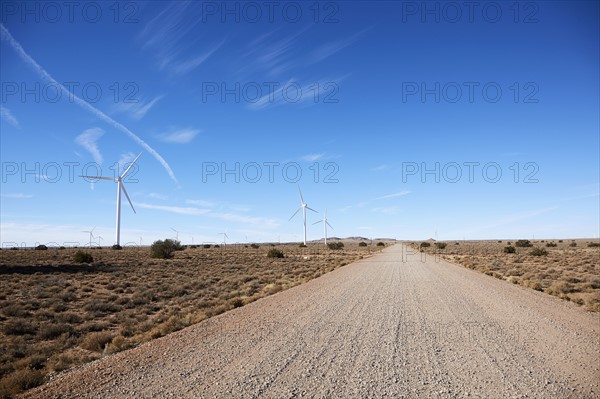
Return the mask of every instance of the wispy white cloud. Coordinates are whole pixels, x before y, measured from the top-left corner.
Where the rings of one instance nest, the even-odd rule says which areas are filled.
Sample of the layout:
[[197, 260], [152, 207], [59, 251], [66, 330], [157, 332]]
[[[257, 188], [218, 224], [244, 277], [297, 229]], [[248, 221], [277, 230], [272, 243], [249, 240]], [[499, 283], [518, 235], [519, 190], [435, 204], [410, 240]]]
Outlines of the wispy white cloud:
[[117, 161], [119, 165], [120, 170], [124, 170], [126, 165], [127, 165], [133, 161], [137, 155], [132, 152], [129, 152], [121, 154], [120, 159]]
[[206, 208], [211, 208], [215, 206], [216, 205], [212, 202], [206, 200], [198, 199], [188, 199], [184, 202], [186, 202], [186, 204], [193, 205]]
[[164, 142], [170, 143], [181, 144], [186, 144], [192, 141], [202, 130], [190, 128], [185, 128], [183, 129], [176, 130], [169, 133], [163, 134], [159, 136], [159, 139]]
[[97, 142], [104, 134], [103, 130], [99, 128], [91, 128], [87, 129], [75, 138], [75, 143], [81, 146], [89, 152], [92, 156], [94, 160], [97, 164], [102, 164], [103, 158], [98, 147]]
[[139, 203], [135, 205], [139, 207], [139, 208], [157, 210], [172, 213], [187, 215], [196, 216], [201, 215], [205, 215], [211, 211], [209, 209], [205, 209], [194, 207], [183, 207], [173, 206], [159, 205], [143, 203]]
[[[194, 216], [204, 216], [230, 222], [234, 222], [259, 226], [263, 228], [274, 228], [279, 226], [279, 223], [276, 219], [238, 214], [231, 212], [218, 212], [207, 208], [189, 207], [169, 206], [144, 203], [137, 204], [140, 208], [157, 210], [172, 213]], [[186, 203], [202, 203], [202, 200], [187, 200]]]
[[379, 200], [386, 199], [395, 198], [405, 196], [411, 193], [411, 191], [405, 190], [403, 191], [402, 191], [390, 194], [375, 198], [375, 200]]
[[312, 154], [308, 154], [304, 156], [301, 157], [301, 160], [308, 162], [312, 162], [317, 161], [321, 159], [325, 156], [325, 153], [314, 153]]
[[59, 88], [65, 96], [69, 96], [77, 105], [93, 114], [97, 117], [125, 134], [147, 151], [163, 166], [173, 181], [177, 183], [177, 178], [169, 165], [161, 155], [144, 141], [123, 125], [119, 123], [98, 109], [76, 95], [72, 93], [63, 85], [56, 80], [29, 55], [25, 51], [21, 45], [17, 42], [3, 24], [0, 24], [1, 39], [8, 42], [13, 49], [25, 63], [29, 64], [33, 69], [42, 79], [55, 85]]
[[321, 79], [317, 81], [308, 81], [304, 83], [300, 83], [293, 78], [266, 91], [264, 95], [255, 100], [249, 101], [248, 108], [254, 110], [261, 110], [267, 108], [286, 104], [291, 105], [297, 104], [308, 105], [312, 105], [322, 103], [335, 103], [339, 101], [339, 85], [351, 75], [347, 74], [334, 79]]
[[4, 120], [16, 128], [20, 129], [20, 125], [18, 121], [14, 115], [13, 115], [9, 109], [2, 106], [0, 106], [0, 119]]
[[324, 44], [317, 47], [313, 53], [313, 62], [319, 62], [329, 57], [343, 49], [351, 45], [359, 39], [366, 31], [366, 29], [351, 36], [338, 40], [329, 42]]
[[399, 207], [395, 206], [390, 206], [388, 207], [375, 207], [371, 209], [371, 212], [380, 213], [389, 215], [393, 215], [398, 213], [399, 211]]
[[144, 49], [151, 49], [157, 58], [159, 69], [164, 70], [177, 74], [185, 74], [196, 68], [203, 63], [211, 56], [225, 43], [224, 39], [211, 45], [199, 54], [190, 57], [189, 54], [196, 51], [199, 46], [192, 36], [194, 30], [202, 20], [202, 9], [201, 2], [189, 1], [177, 1], [173, 2], [167, 2], [165, 8], [153, 18], [148, 21], [138, 36]]
[[137, 120], [141, 120], [156, 103], [161, 100], [163, 96], [158, 96], [148, 101], [141, 100], [136, 102], [118, 103], [114, 108], [116, 113], [126, 113], [134, 119]]
[[303, 27], [298, 32], [285, 36], [281, 35], [278, 30], [273, 30], [255, 38], [248, 43], [247, 50], [242, 56], [241, 66], [237, 72], [244, 74], [252, 74], [258, 71], [262, 74], [266, 74], [275, 77], [280, 76], [299, 63], [293, 58], [301, 35], [308, 29]]
[[382, 164], [370, 169], [371, 171], [375, 171], [375, 172], [379, 171], [383, 171], [389, 169], [389, 166], [385, 164]]
[[4, 198], [13, 199], [26, 199], [33, 198], [33, 195], [21, 193], [2, 193], [1, 195], [0, 193], [0, 197]]
[[167, 200], [169, 196], [158, 193], [155, 193], [153, 192], [148, 194], [148, 197], [160, 200]]
[[193, 58], [188, 60], [184, 60], [177, 62], [173, 63], [172, 68], [173, 71], [178, 74], [185, 74], [196, 68], [206, 61], [209, 57], [213, 55], [220, 47], [224, 45], [226, 39], [224, 39], [219, 42], [215, 44], [203, 53]]

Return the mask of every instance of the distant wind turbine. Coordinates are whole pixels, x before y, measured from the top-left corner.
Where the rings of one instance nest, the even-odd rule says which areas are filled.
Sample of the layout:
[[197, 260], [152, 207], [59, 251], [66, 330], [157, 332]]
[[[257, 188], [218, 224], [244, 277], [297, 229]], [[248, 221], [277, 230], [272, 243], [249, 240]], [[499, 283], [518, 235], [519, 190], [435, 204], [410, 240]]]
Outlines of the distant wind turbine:
[[83, 231], [81, 232], [88, 233], [89, 233], [89, 246], [91, 249], [92, 243], [92, 239], [95, 238], [93, 234], [94, 229], [95, 231], [96, 225], [94, 228], [89, 231]]
[[229, 238], [227, 234], [225, 232], [221, 233], [217, 233], [223, 235], [223, 242], [222, 242], [225, 246], [226, 242], [226, 238]]
[[324, 218], [312, 224], [324, 223], [324, 240], [326, 246], [327, 244], [327, 226], [331, 227], [333, 230], [333, 228], [329, 223], [327, 217], [327, 209], [325, 209]]
[[303, 242], [305, 246], [307, 243], [307, 239], [306, 218], [306, 210], [308, 209], [316, 213], [318, 213], [318, 212], [311, 208], [305, 203], [299, 186], [298, 187], [299, 193], [301, 201], [301, 207], [297, 209], [295, 213], [292, 215], [288, 221], [291, 221], [297, 213], [301, 210], [302, 210], [303, 214], [303, 234], [304, 240]]
[[79, 176], [83, 178], [106, 180], [111, 181], [117, 182], [117, 195], [116, 218], [116, 230], [115, 237], [116, 245], [120, 245], [120, 232], [121, 210], [121, 192], [124, 193], [134, 213], [136, 212], [125, 188], [123, 181], [123, 179], [131, 169], [135, 163], [141, 155], [141, 152], [131, 163], [119, 177], [115, 178], [106, 177], [102, 176]]
[[98, 238], [98, 246], [101, 247], [101, 241], [105, 239], [101, 236], [97, 236], [96, 238]]
[[176, 234], [176, 240], [179, 241], [178, 238], [179, 231], [171, 227], [171, 231], [172, 229]]

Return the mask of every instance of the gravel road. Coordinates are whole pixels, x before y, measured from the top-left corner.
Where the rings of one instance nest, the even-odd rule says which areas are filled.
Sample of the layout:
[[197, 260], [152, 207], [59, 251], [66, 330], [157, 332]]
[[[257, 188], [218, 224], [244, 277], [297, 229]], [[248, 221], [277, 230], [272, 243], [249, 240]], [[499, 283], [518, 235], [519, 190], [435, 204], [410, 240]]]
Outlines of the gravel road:
[[478, 273], [430, 256], [424, 258], [401, 245], [395, 245], [376, 255], [346, 266], [307, 283], [239, 308], [131, 350], [107, 357], [56, 377], [50, 383], [25, 393], [25, 398], [357, 398], [532, 398], [600, 398], [600, 314], [587, 313], [576, 305]]

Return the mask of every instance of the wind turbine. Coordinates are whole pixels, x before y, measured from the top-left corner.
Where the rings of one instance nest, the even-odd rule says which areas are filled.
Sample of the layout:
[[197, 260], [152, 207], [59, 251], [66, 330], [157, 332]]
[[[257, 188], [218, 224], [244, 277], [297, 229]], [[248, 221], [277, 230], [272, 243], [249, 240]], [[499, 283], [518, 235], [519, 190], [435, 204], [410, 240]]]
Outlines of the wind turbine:
[[95, 231], [96, 225], [92, 230], [88, 231], [83, 231], [81, 232], [88, 233], [89, 233], [89, 246], [91, 249], [92, 243], [92, 239], [95, 238], [93, 234], [94, 229]]
[[98, 238], [98, 246], [101, 247], [101, 241], [105, 239], [101, 236], [97, 236], [96, 238]]
[[324, 237], [325, 245], [327, 245], [327, 226], [331, 227], [333, 230], [333, 228], [329, 223], [327, 217], [327, 209], [325, 209], [324, 217], [323, 220], [320, 220], [312, 224], [314, 225], [320, 223], [324, 223]]
[[123, 179], [127, 174], [141, 155], [141, 152], [131, 163], [119, 177], [115, 178], [100, 176], [79, 176], [84, 178], [105, 180], [117, 182], [117, 195], [116, 218], [116, 230], [115, 237], [116, 245], [120, 245], [120, 232], [121, 210], [121, 192], [124, 193], [134, 213], [136, 212], [125, 188], [123, 181]]
[[223, 233], [219, 233], [217, 234], [222, 234], [223, 236], [223, 244], [226, 245], [226, 238], [229, 238], [227, 234], [224, 231]]
[[179, 241], [178, 238], [179, 231], [171, 227], [171, 231], [172, 229], [176, 234], [176, 240]]
[[299, 193], [301, 201], [301, 207], [297, 209], [295, 213], [290, 217], [289, 222], [301, 209], [303, 212], [303, 230], [304, 236], [303, 234], [304, 239], [303, 243], [306, 247], [307, 240], [306, 242], [307, 237], [306, 222], [306, 210], [308, 209], [316, 213], [318, 213], [318, 212], [311, 208], [305, 203], [299, 186], [298, 187]]

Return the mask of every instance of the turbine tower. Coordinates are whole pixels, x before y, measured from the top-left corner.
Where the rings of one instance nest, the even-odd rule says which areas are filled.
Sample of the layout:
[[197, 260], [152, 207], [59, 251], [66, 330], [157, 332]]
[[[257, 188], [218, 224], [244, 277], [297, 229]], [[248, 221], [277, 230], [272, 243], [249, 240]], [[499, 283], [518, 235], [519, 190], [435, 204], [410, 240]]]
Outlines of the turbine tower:
[[176, 234], [176, 241], [179, 241], [178, 238], [179, 231], [171, 227], [171, 231], [172, 229]]
[[303, 243], [306, 247], [307, 241], [306, 217], [306, 210], [308, 209], [316, 213], [318, 213], [318, 212], [311, 208], [305, 203], [299, 186], [298, 187], [299, 193], [301, 201], [301, 207], [298, 208], [294, 214], [290, 217], [289, 222], [301, 209], [303, 212], [303, 236], [304, 238]]
[[141, 152], [131, 163], [119, 177], [115, 178], [100, 176], [79, 176], [83, 178], [106, 180], [111, 181], [117, 182], [117, 194], [116, 217], [116, 228], [115, 239], [116, 245], [120, 245], [120, 233], [121, 211], [121, 192], [124, 193], [134, 213], [136, 212], [125, 188], [123, 181], [123, 179], [128, 173], [141, 155]]
[[223, 235], [223, 240], [222, 244], [225, 245], [226, 245], [226, 238], [229, 238], [227, 234], [224, 231], [223, 233], [219, 233], [217, 234]]
[[93, 234], [94, 229], [95, 231], [96, 225], [92, 230], [88, 231], [81, 231], [85, 233], [89, 233], [89, 246], [91, 249], [92, 243], [92, 239], [96, 237]]
[[324, 218], [312, 224], [324, 223], [324, 240], [326, 246], [327, 244], [327, 226], [331, 227], [333, 230], [333, 228], [329, 223], [327, 217], [327, 209], [325, 209]]

